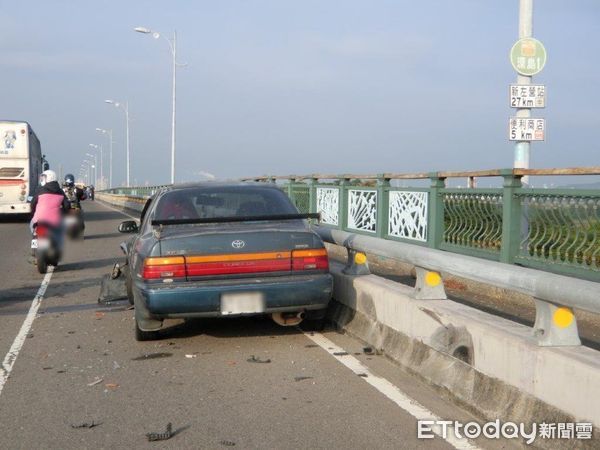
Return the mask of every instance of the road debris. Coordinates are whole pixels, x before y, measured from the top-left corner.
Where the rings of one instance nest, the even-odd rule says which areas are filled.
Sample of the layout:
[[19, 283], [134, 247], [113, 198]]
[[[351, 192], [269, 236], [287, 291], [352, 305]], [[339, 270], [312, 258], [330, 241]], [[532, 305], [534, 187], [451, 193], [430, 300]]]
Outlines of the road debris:
[[174, 435], [172, 429], [172, 423], [169, 422], [166, 427], [166, 431], [163, 433], [159, 433], [153, 432], [145, 434], [148, 440], [149, 441], [155, 441], [168, 440]]
[[263, 363], [263, 364], [267, 363], [271, 363], [271, 359], [264, 359], [264, 360], [259, 358], [254, 355], [251, 355], [251, 357], [247, 359], [247, 362], [254, 363]]
[[188, 358], [195, 358], [197, 357], [197, 353], [193, 353], [195, 354], [185, 354], [185, 357]]
[[342, 352], [334, 352], [333, 355], [336, 356], [344, 356], [349, 355], [349, 353], [344, 351], [340, 351]]
[[121, 366], [115, 361], [113, 361], [113, 370], [116, 370], [121, 368]]
[[298, 382], [310, 379], [311, 379], [315, 378], [311, 376], [296, 376], [294, 379], [295, 382]]
[[375, 355], [376, 353], [373, 347], [364, 347], [363, 350], [364, 354], [371, 355]]
[[102, 424], [103, 423], [99, 422], [92, 421], [90, 422], [85, 422], [81, 423], [71, 424], [72, 429], [82, 429], [84, 428], [89, 429], [93, 428]]
[[236, 444], [235, 442], [226, 440], [222, 440], [221, 442], [220, 440], [220, 444], [224, 446], [231, 447], [235, 446]]
[[108, 389], [114, 390], [120, 387], [119, 384], [113, 383], [108, 383], [104, 386]]
[[133, 361], [140, 361], [144, 360], [153, 359], [163, 358], [170, 357], [174, 354], [171, 353], [163, 352], [157, 352], [159, 353], [154, 353], [144, 354], [137, 357], [130, 359]]
[[97, 378], [92, 382], [87, 384], [88, 387], [94, 386], [101, 383], [104, 380], [101, 378]]

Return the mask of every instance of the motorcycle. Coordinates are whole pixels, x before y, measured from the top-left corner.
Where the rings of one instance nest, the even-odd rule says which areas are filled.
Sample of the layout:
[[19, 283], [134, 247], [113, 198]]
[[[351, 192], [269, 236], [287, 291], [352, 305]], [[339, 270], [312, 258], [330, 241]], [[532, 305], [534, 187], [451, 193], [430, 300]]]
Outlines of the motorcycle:
[[83, 218], [83, 213], [80, 205], [80, 201], [77, 197], [77, 192], [74, 187], [64, 188], [65, 195], [70, 202], [70, 207], [65, 217], [65, 228], [67, 236], [71, 239], [83, 239], [83, 234], [85, 226]]
[[72, 203], [70, 208], [67, 213], [64, 220], [66, 233], [68, 237], [74, 240], [79, 238], [83, 239], [84, 225], [81, 208], [74, 203]]
[[33, 237], [31, 242], [32, 256], [34, 257], [37, 267], [39, 273], [45, 274], [49, 265], [57, 266], [61, 258], [61, 252], [56, 237], [56, 230], [52, 227], [43, 223], [39, 223], [34, 226]]

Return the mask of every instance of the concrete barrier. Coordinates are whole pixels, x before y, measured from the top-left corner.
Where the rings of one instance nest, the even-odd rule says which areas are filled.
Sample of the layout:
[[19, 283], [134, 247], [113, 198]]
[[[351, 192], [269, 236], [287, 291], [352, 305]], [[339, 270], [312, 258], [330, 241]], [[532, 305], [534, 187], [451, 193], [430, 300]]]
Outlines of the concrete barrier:
[[[530, 328], [449, 300], [415, 300], [413, 288], [374, 275], [350, 276], [342, 273], [342, 265], [335, 263], [331, 267], [335, 278], [334, 295], [336, 300], [332, 313], [332, 320], [340, 327], [383, 352], [406, 368], [486, 418], [530, 423], [591, 422], [598, 428], [600, 421], [600, 352], [584, 347], [540, 347], [532, 336]], [[543, 443], [538, 439], [536, 445]]]
[[131, 211], [137, 212], [141, 212], [146, 202], [146, 198], [135, 197], [123, 195], [110, 194], [106, 193], [96, 193], [96, 199], [104, 202], [116, 207]]

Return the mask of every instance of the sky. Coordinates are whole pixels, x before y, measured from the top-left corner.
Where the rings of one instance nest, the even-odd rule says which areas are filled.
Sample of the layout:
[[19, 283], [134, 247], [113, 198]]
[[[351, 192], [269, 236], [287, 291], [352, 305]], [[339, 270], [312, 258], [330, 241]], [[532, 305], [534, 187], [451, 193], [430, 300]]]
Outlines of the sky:
[[[131, 138], [131, 179], [136, 185], [168, 183], [170, 176], [171, 103], [171, 57], [167, 41], [132, 31], [135, 26], [148, 27], [170, 37], [177, 30], [179, 62], [187, 64], [177, 70], [177, 182], [204, 179], [207, 173], [222, 178], [275, 174], [404, 172], [501, 168], [512, 167], [514, 144], [508, 141], [508, 119], [513, 113], [508, 100], [508, 86], [517, 79], [508, 59], [509, 50], [518, 37], [518, 0], [491, 0], [240, 0], [14, 1], [0, 0], [2, 19], [0, 30], [0, 119], [25, 120], [32, 125], [53, 168], [77, 174], [91, 143], [108, 145], [108, 139], [95, 128], [114, 129], [114, 185], [125, 182], [125, 119], [123, 111], [103, 102], [106, 98], [129, 102]], [[531, 167], [540, 168], [600, 165], [598, 138], [600, 127], [600, 2], [596, 0], [534, 0], [534, 36], [543, 42], [549, 55], [545, 69], [532, 80], [547, 87], [547, 107], [532, 114], [547, 119], [546, 142], [532, 144]], [[107, 150], [103, 168], [108, 172]]]

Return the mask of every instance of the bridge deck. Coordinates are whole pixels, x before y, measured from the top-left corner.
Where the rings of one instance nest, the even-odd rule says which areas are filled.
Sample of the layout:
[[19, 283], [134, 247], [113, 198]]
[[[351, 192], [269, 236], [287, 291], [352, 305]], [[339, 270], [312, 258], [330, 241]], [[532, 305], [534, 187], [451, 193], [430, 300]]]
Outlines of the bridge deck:
[[[174, 327], [163, 341], [140, 343], [133, 339], [133, 313], [125, 302], [105, 308], [96, 304], [100, 279], [121, 256], [118, 244], [124, 237], [115, 231], [124, 214], [86, 201], [86, 241], [67, 244], [65, 260], [53, 274], [38, 313], [0, 396], [0, 448], [31, 448], [140, 447], [146, 444], [145, 432], [162, 432], [169, 421], [179, 433], [167, 445], [180, 448], [221, 448], [235, 443], [236, 448], [433, 448], [452, 448], [442, 439], [419, 441], [416, 437], [416, 419], [339, 361], [298, 329], [280, 328], [267, 319], [206, 320], [189, 322]], [[0, 245], [3, 251], [0, 267], [0, 352], [3, 359], [17, 336], [43, 278], [28, 261], [28, 231], [26, 222], [1, 222]], [[369, 372], [385, 378], [405, 394], [441, 418], [468, 421], [474, 418], [381, 356], [364, 355], [361, 343], [329, 329], [322, 334], [349, 354], [343, 357], [360, 359]], [[74, 429], [70, 425], [93, 421], [101, 424], [91, 429]], [[263, 365], [246, 361], [252, 355], [272, 361]], [[487, 441], [484, 448], [506, 447], [507, 443]]]

